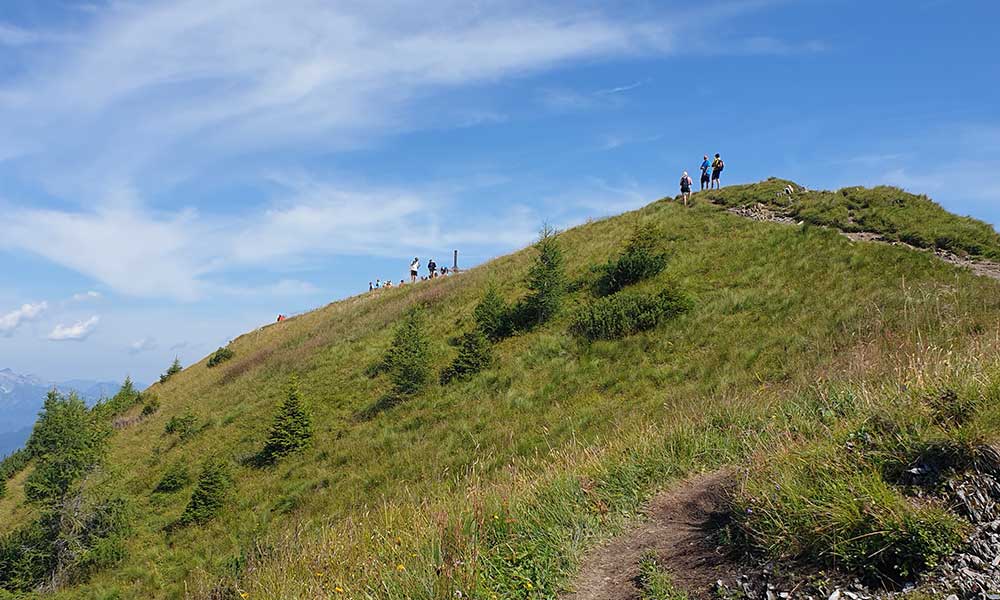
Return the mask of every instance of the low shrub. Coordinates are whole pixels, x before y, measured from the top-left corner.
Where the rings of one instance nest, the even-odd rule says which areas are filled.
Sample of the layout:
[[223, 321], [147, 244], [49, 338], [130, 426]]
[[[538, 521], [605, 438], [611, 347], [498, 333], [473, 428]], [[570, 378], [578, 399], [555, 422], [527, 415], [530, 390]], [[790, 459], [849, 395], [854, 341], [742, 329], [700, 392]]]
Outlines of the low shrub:
[[228, 463], [222, 459], [212, 458], [205, 462], [199, 475], [196, 487], [184, 511], [179, 519], [178, 524], [182, 525], [206, 523], [217, 515], [223, 506], [233, 485], [233, 481]]
[[492, 360], [492, 347], [483, 332], [477, 330], [463, 335], [459, 341], [459, 349], [458, 354], [449, 366], [442, 371], [440, 378], [442, 385], [446, 384], [453, 380], [466, 378], [488, 367]]
[[207, 363], [207, 368], [212, 368], [230, 359], [234, 356], [234, 352], [229, 347], [220, 347], [209, 359]]
[[164, 493], [169, 493], [177, 491], [188, 485], [191, 480], [187, 467], [183, 462], [175, 462], [169, 466], [155, 488], [153, 492]]
[[620, 256], [597, 269], [601, 274], [597, 281], [597, 292], [601, 295], [612, 294], [626, 287], [659, 274], [667, 264], [667, 255], [657, 249], [660, 236], [654, 227], [648, 226], [636, 228]]
[[692, 300], [671, 285], [656, 294], [647, 294], [629, 291], [624, 291], [596, 300], [579, 310], [574, 319], [571, 329], [575, 334], [590, 341], [617, 339], [656, 327], [659, 323], [691, 309], [693, 305]]
[[150, 416], [158, 411], [161, 405], [157, 396], [153, 394], [143, 393], [142, 397], [143, 407], [141, 412], [142, 416]]
[[164, 430], [166, 434], [177, 434], [181, 440], [185, 440], [196, 434], [198, 418], [189, 410], [184, 413], [185, 414], [172, 416], [165, 425]]

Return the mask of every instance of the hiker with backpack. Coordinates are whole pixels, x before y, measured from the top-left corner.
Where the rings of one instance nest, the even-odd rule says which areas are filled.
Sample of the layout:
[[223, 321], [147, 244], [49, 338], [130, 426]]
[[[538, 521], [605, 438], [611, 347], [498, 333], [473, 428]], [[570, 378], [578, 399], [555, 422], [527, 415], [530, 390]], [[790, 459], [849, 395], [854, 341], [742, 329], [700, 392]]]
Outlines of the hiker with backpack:
[[721, 187], [720, 177], [725, 165], [724, 162], [721, 158], [719, 153], [716, 153], [713, 161], [712, 162], [712, 171], [710, 188], [720, 189]]
[[680, 180], [680, 188], [685, 207], [688, 207], [693, 181], [686, 171], [684, 171]]
[[415, 283], [418, 277], [419, 261], [418, 257], [415, 257], [410, 265], [410, 271], [411, 283]]
[[429, 279], [432, 279], [436, 277], [437, 266], [434, 259], [430, 259], [427, 265], [429, 273]]
[[700, 180], [701, 192], [710, 188], [710, 177], [709, 172], [711, 168], [711, 162], [709, 159], [708, 155], [703, 155], [703, 161], [700, 167], [701, 173]]

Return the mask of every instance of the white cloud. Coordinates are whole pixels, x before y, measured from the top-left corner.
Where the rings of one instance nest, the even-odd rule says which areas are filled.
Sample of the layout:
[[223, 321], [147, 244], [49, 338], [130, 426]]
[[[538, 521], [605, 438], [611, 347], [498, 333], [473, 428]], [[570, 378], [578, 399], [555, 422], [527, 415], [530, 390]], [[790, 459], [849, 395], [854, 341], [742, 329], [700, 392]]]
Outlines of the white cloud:
[[101, 293], [91, 290], [86, 292], [78, 293], [73, 295], [72, 298], [73, 301], [80, 302], [90, 300], [95, 300], [101, 298]]
[[0, 246], [29, 251], [102, 282], [119, 291], [136, 296], [165, 296], [192, 300], [197, 294], [197, 278], [206, 268], [195, 258], [197, 235], [193, 214], [183, 213], [160, 217], [128, 209], [91, 212], [77, 212], [46, 210], [24, 210], [11, 212], [7, 215]]
[[264, 0], [218, 0], [210, 5], [194, 0], [129, 4], [116, 2], [97, 15], [71, 43], [48, 44], [37, 62], [50, 68], [24, 70], [29, 74], [0, 90], [0, 122], [5, 129], [0, 155], [21, 155], [41, 167], [78, 167], [47, 170], [50, 186], [82, 203], [118, 178], [169, 179], [199, 171], [214, 160], [308, 142], [318, 151], [367, 142], [374, 134], [436, 124], [437, 118], [462, 117], [463, 111], [416, 101], [438, 92], [539, 71], [577, 60], [672, 51], [672, 20], [633, 22], [572, 5], [545, 7], [508, 1], [479, 3], [474, 10], [457, 0], [429, 3], [333, 3], [320, 0], [298, 0], [277, 4]]
[[22, 323], [35, 319], [49, 307], [46, 301], [35, 303], [28, 303], [24, 304], [19, 308], [0, 316], [0, 335], [5, 336], [10, 336]]
[[99, 317], [95, 315], [84, 321], [80, 321], [68, 326], [62, 324], [58, 324], [49, 335], [48, 339], [54, 341], [81, 341], [86, 339], [93, 331], [99, 322]]
[[134, 342], [129, 345], [129, 354], [135, 355], [147, 351], [154, 350], [158, 347], [154, 338], [150, 337], [144, 337]]

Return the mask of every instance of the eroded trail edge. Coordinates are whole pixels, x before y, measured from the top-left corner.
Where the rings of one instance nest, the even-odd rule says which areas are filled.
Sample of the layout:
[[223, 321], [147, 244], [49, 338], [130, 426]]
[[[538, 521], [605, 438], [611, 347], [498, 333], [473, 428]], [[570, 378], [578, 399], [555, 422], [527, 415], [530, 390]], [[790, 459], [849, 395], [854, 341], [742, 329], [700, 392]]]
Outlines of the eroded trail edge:
[[640, 558], [650, 551], [656, 554], [658, 563], [666, 568], [679, 588], [687, 590], [691, 598], [709, 598], [716, 579], [732, 577], [735, 564], [723, 554], [710, 533], [725, 514], [724, 502], [732, 477], [731, 471], [721, 470], [692, 477], [655, 496], [644, 509], [644, 520], [633, 528], [592, 550], [582, 564], [577, 576], [568, 589], [573, 590], [563, 595], [563, 600], [628, 600], [641, 598], [637, 581]]
[[[950, 264], [967, 268], [977, 275], [991, 278], [1000, 281], [1000, 263], [981, 259], [976, 259], [960, 256], [946, 250], [921, 248], [907, 243], [894, 240], [889, 240], [876, 233], [868, 232], [848, 232], [836, 229], [844, 236], [853, 241], [857, 241], [902, 246], [920, 252], [931, 252], [938, 258]], [[753, 205], [726, 208], [727, 212], [751, 220], [789, 225], [797, 225], [802, 223], [761, 203]]]

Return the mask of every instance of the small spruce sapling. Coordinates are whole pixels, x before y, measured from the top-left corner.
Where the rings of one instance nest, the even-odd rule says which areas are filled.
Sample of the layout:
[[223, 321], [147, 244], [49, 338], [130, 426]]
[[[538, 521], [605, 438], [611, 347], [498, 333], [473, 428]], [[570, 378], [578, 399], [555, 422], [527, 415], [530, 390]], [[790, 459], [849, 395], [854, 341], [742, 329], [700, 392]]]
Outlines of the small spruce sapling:
[[525, 327], [538, 326], [547, 321], [557, 314], [561, 308], [567, 285], [564, 269], [564, 259], [555, 229], [545, 224], [535, 247], [538, 254], [534, 263], [529, 270], [526, 283], [530, 293], [525, 299], [522, 312]]
[[304, 448], [309, 444], [313, 435], [312, 421], [310, 413], [299, 392], [297, 383], [294, 379], [290, 385], [288, 396], [280, 402], [266, 442], [260, 457], [266, 462], [273, 462], [281, 458]]

